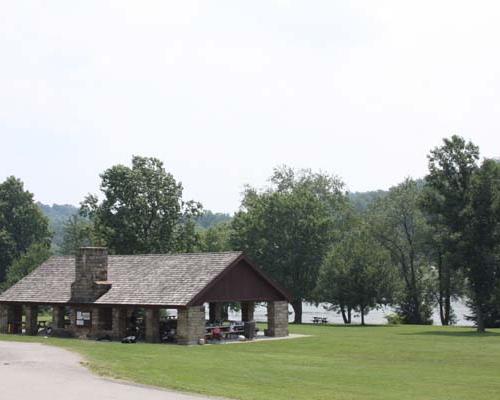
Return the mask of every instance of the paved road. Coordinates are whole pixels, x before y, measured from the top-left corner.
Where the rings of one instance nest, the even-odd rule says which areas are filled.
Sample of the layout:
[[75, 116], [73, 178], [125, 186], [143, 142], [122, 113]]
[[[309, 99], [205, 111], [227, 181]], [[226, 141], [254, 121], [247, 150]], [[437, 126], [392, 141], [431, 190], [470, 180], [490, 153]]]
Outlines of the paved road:
[[81, 360], [78, 355], [58, 348], [35, 343], [27, 343], [5, 342], [0, 341], [0, 399], [33, 400], [79, 400], [83, 399], [102, 400], [208, 400], [208, 398], [194, 395], [189, 395], [171, 391], [165, 391], [147, 387], [131, 385], [100, 378], [90, 373], [87, 369], [80, 365]]

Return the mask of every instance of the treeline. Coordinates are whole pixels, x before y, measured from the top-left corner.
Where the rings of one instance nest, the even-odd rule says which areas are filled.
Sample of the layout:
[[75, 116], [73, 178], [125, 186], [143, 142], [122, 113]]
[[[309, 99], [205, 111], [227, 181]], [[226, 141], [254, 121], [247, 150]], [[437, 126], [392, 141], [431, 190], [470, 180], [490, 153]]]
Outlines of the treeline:
[[[471, 317], [481, 332], [487, 327], [500, 326], [500, 262], [499, 258], [500, 196], [500, 166], [496, 160], [480, 160], [478, 147], [455, 135], [428, 154], [428, 175], [422, 180], [408, 179], [387, 191], [349, 194], [338, 177], [309, 170], [297, 171], [285, 166], [274, 169], [269, 186], [262, 190], [246, 186], [239, 211], [232, 217], [204, 212], [200, 203], [183, 199], [181, 184], [165, 170], [161, 161], [155, 158], [133, 157], [131, 166], [115, 165], [101, 174], [101, 196], [89, 195], [82, 201], [78, 213], [65, 220], [58, 252], [71, 255], [81, 245], [106, 245], [112, 254], [125, 254], [243, 250], [291, 293], [296, 323], [302, 322], [302, 301], [325, 303], [342, 314], [345, 323], [350, 323], [354, 311], [364, 317], [370, 310], [383, 305], [393, 305], [396, 315], [392, 318], [402, 323], [430, 324], [433, 307], [439, 306], [441, 323], [447, 325], [457, 322], [451, 300], [466, 299], [472, 311]], [[48, 255], [49, 230], [47, 220], [33, 203], [32, 197], [14, 177], [0, 185], [0, 248], [8, 250], [0, 261], [0, 281], [9, 286]], [[29, 218], [16, 221], [17, 216], [30, 214]]]
[[[49, 229], [52, 236], [51, 243], [51, 249], [52, 253], [60, 255], [72, 254], [72, 248], [65, 243], [71, 236], [68, 231], [71, 231], [72, 227], [75, 223], [75, 218], [78, 219], [79, 213], [79, 208], [68, 204], [61, 205], [57, 204], [48, 205], [37, 202], [38, 206], [42, 212], [48, 219]], [[220, 223], [230, 221], [231, 217], [228, 213], [213, 212], [210, 210], [203, 210], [201, 214], [195, 219], [196, 229], [201, 230], [210, 228]]]

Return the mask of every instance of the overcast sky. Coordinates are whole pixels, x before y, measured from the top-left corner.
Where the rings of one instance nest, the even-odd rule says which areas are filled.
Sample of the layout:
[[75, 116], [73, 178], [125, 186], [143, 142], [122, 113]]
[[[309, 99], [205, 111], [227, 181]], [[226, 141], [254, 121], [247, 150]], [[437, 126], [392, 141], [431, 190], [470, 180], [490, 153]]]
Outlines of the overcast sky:
[[480, 145], [483, 156], [500, 156], [500, 4], [496, 1], [283, 1], [81, 1], [0, 1], [0, 181], [11, 174], [22, 179], [39, 202], [79, 204], [85, 194], [98, 192], [99, 173], [117, 163], [130, 164], [131, 155], [155, 156], [164, 161], [167, 170], [184, 184], [186, 199], [196, 199], [214, 211], [233, 212], [238, 208], [244, 183], [263, 187], [275, 166], [285, 164], [299, 168], [319, 169], [340, 176], [352, 192], [388, 188], [407, 176], [420, 177], [426, 173], [426, 154], [446, 136], [457, 133]]

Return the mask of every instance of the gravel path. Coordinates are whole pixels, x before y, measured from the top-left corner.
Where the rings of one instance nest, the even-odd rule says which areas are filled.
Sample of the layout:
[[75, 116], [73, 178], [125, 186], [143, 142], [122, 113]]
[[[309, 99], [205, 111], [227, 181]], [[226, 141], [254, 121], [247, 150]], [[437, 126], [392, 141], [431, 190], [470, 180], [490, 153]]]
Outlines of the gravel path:
[[0, 342], [0, 399], [33, 400], [79, 400], [83, 399], [102, 400], [206, 400], [210, 398], [194, 395], [189, 395], [177, 392], [160, 390], [148, 387], [123, 383], [101, 378], [92, 374], [80, 364], [81, 358], [74, 353], [58, 348], [36, 343]]

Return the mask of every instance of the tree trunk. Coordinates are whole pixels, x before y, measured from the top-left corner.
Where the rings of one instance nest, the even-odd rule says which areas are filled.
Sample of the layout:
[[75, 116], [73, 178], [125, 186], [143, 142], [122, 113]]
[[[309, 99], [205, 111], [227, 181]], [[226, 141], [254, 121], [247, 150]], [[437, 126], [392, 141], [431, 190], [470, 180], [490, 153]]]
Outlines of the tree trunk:
[[302, 301], [300, 300], [296, 300], [291, 302], [291, 304], [294, 311], [294, 323], [297, 324], [302, 324]]
[[229, 304], [225, 303], [224, 303], [222, 307], [221, 318], [224, 322], [225, 321], [229, 319]]
[[342, 305], [340, 308], [342, 317], [344, 324], [349, 324], [350, 320], [349, 322], [348, 320], [345, 309]]
[[352, 323], [351, 322], [351, 307], [348, 307], [347, 313], [348, 319], [348, 324]]
[[440, 252], [439, 251], [438, 258], [438, 282], [439, 288], [438, 299], [440, 316], [441, 324], [444, 326], [448, 325], [446, 319], [444, 307], [444, 301], [443, 278], [443, 269], [442, 256]]
[[360, 306], [361, 316], [361, 325], [364, 326], [365, 324], [364, 315], [364, 311], [365, 307], [364, 306]]
[[447, 326], [450, 324], [451, 308], [451, 272], [448, 264], [443, 264], [442, 257], [439, 253], [439, 260], [438, 265], [439, 269], [440, 303], [440, 312], [441, 322], [443, 326]]
[[483, 310], [481, 305], [477, 303], [476, 307], [477, 327], [477, 332], [480, 333], [484, 333], [485, 331], [485, 324]]
[[450, 325], [451, 309], [451, 303], [450, 286], [449, 288], [450, 282], [448, 282], [448, 286], [446, 290], [445, 291], [444, 307], [445, 321], [444, 321], [446, 325]]

